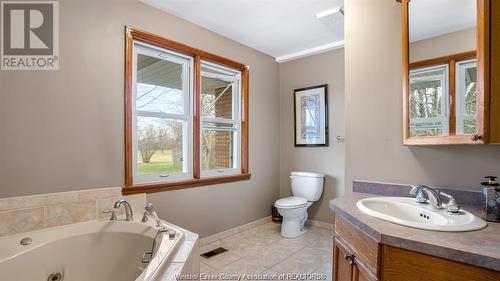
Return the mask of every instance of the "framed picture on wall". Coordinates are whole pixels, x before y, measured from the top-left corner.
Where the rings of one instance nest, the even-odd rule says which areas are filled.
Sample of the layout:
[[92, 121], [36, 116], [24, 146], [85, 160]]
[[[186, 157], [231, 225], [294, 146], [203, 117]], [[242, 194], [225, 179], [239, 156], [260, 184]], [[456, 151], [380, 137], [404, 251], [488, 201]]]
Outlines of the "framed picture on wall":
[[328, 146], [328, 116], [327, 93], [328, 86], [326, 84], [304, 88], [294, 90], [295, 104], [294, 103], [295, 133], [295, 147], [307, 147]]

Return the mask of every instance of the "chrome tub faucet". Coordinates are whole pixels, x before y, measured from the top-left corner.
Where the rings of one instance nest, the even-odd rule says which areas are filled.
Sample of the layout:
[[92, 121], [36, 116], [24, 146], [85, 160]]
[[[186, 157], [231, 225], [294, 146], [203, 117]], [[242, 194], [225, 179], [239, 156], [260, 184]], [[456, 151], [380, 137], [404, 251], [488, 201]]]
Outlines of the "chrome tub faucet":
[[121, 205], [123, 205], [125, 209], [126, 219], [124, 220], [129, 221], [133, 221], [133, 213], [132, 209], [130, 205], [125, 199], [120, 199], [122, 200], [119, 200], [115, 203], [114, 208], [117, 209], [121, 207]]

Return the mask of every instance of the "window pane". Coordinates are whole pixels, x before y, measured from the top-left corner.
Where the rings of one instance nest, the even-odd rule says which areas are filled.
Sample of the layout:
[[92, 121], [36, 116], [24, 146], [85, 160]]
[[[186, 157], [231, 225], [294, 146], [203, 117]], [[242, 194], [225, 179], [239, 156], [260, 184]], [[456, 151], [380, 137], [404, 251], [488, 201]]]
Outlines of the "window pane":
[[464, 95], [465, 105], [465, 112], [466, 114], [475, 115], [477, 110], [476, 106], [476, 102], [477, 88], [476, 90], [477, 82], [477, 78], [476, 67], [470, 67], [465, 70], [465, 91]]
[[183, 121], [146, 117], [138, 117], [137, 122], [137, 173], [139, 176], [150, 175], [160, 175], [174, 173], [183, 173], [183, 138], [184, 140], [183, 128], [185, 125]]
[[442, 67], [410, 73], [410, 94], [409, 104], [410, 126], [410, 137], [437, 136], [447, 134], [448, 130], [447, 111], [444, 97], [448, 95], [446, 82], [447, 72], [447, 67]]
[[477, 130], [476, 120], [474, 119], [470, 119], [472, 120], [464, 120], [464, 134], [468, 135], [472, 135], [476, 134]]
[[201, 85], [202, 89], [201, 102], [201, 108], [202, 116], [207, 117], [214, 117], [232, 119], [233, 117], [233, 82], [228, 82], [229, 79], [224, 79], [213, 77], [215, 72], [206, 69], [202, 69], [202, 81]]
[[441, 122], [422, 122], [424, 123], [412, 124], [410, 127], [410, 137], [421, 137], [434, 136], [438, 136], [443, 135], [443, 130], [442, 128], [443, 126]]
[[221, 131], [209, 129], [203, 129], [202, 136], [202, 169], [207, 170], [226, 169], [234, 167], [233, 150], [233, 146], [235, 143], [235, 133], [231, 131]]
[[475, 61], [470, 61], [468, 62], [463, 62], [458, 64], [457, 69], [458, 74], [457, 89], [457, 111], [457, 133], [471, 135], [476, 134], [477, 104], [477, 69]]
[[184, 102], [183, 85], [183, 65], [165, 60], [141, 54], [137, 54], [137, 72], [136, 95], [136, 111], [141, 111], [180, 114], [184, 114]]

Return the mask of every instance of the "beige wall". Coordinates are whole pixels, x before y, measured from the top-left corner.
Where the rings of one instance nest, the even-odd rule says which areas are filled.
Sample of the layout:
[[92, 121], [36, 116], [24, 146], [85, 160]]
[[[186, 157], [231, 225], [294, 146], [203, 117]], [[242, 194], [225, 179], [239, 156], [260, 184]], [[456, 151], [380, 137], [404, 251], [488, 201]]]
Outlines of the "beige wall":
[[269, 214], [269, 207], [278, 196], [279, 138], [279, 100], [278, 65], [273, 58], [134, 0], [77, 0], [60, 2], [60, 71], [0, 71], [0, 156], [0, 198], [5, 197], [113, 186], [122, 186], [124, 182], [123, 121], [124, 26], [129, 25], [248, 64], [250, 68], [250, 166], [253, 179], [244, 182], [154, 194], [149, 195], [148, 199], [156, 203], [160, 217], [199, 233], [204, 236], [261, 218]]
[[400, 5], [396, 1], [376, 0], [351, 0], [345, 2], [346, 20], [345, 56], [346, 60], [346, 132], [347, 136], [346, 155], [346, 174], [347, 190], [351, 190], [352, 181], [356, 179], [404, 183], [417, 183], [464, 188], [479, 187], [482, 177], [491, 174], [500, 176], [500, 146], [454, 146], [432, 147], [407, 147], [402, 145], [402, 124], [401, 25]]
[[430, 38], [414, 42], [410, 44], [410, 62], [414, 62], [449, 55], [476, 50], [476, 28], [469, 28], [462, 30]]
[[[321, 172], [327, 174], [324, 192], [320, 201], [314, 204], [309, 210], [310, 219], [331, 223], [333, 222], [333, 216], [328, 206], [328, 201], [343, 194], [344, 188], [344, 177], [345, 143], [336, 141], [335, 136], [344, 136], [345, 132], [344, 120], [344, 50], [340, 49], [280, 64], [280, 87], [281, 91], [280, 104], [281, 111], [280, 122], [280, 197], [290, 196], [291, 192], [289, 176], [291, 171], [300, 170]], [[329, 134], [330, 146], [310, 148], [294, 147], [294, 89], [311, 86], [321, 84], [328, 84], [329, 127]]]

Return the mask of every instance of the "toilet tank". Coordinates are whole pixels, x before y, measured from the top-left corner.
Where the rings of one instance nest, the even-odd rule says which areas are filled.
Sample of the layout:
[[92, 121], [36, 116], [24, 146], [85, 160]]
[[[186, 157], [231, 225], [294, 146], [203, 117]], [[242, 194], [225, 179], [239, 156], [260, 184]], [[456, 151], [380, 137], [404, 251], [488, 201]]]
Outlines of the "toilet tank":
[[291, 187], [293, 195], [294, 196], [305, 198], [309, 201], [318, 201], [322, 194], [324, 185], [324, 181], [325, 175], [320, 173], [308, 172], [292, 172], [290, 177], [291, 181]]

